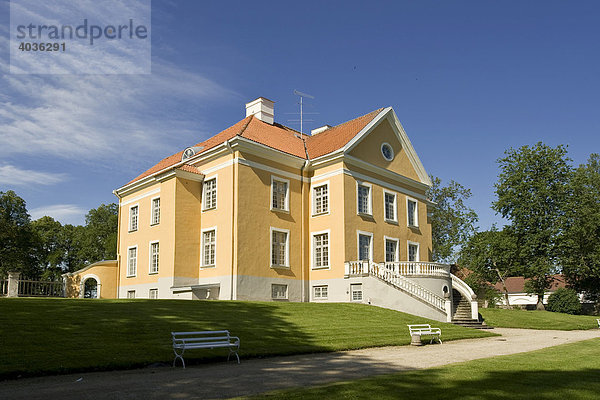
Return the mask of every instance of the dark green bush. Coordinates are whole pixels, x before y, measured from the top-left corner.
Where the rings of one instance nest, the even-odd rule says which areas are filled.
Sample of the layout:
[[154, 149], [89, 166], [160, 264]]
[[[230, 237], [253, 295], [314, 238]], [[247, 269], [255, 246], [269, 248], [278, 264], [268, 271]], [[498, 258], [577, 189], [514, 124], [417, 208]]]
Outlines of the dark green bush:
[[575, 290], [571, 289], [563, 288], [559, 288], [553, 293], [549, 296], [547, 309], [548, 311], [564, 313], [571, 314], [581, 314], [581, 304], [579, 300], [578, 296]]

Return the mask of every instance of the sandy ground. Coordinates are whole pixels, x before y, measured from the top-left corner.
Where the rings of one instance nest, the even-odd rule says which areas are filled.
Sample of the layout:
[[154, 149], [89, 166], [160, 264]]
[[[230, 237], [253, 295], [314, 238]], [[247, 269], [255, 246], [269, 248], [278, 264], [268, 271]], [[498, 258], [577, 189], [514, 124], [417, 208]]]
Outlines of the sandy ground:
[[212, 364], [182, 368], [161, 367], [136, 370], [87, 373], [24, 379], [0, 382], [0, 399], [112, 399], [213, 399], [255, 394], [276, 389], [311, 386], [388, 373], [439, 366], [457, 362], [530, 351], [577, 341], [600, 337], [600, 330], [574, 331], [549, 331], [497, 328], [493, 331], [503, 336], [480, 339], [462, 340], [419, 347], [410, 346], [375, 348], [341, 352], [245, 360], [239, 365], [233, 362]]

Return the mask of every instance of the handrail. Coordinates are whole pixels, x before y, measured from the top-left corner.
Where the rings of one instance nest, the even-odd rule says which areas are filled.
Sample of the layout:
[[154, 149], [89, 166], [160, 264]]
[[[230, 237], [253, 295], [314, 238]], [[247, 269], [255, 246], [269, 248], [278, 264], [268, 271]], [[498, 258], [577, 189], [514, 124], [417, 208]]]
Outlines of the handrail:
[[379, 264], [367, 261], [351, 261], [345, 263], [346, 273], [347, 276], [355, 275], [368, 275], [373, 276], [382, 280], [411, 295], [415, 296], [431, 306], [445, 313], [445, 299], [411, 280], [397, 273], [396, 270], [390, 268], [384, 263]]
[[469, 285], [468, 285], [462, 280], [455, 275], [454, 274], [450, 274], [450, 275], [452, 279], [452, 284], [453, 288], [456, 288], [462, 294], [470, 301], [476, 298], [476, 296], [474, 292]]

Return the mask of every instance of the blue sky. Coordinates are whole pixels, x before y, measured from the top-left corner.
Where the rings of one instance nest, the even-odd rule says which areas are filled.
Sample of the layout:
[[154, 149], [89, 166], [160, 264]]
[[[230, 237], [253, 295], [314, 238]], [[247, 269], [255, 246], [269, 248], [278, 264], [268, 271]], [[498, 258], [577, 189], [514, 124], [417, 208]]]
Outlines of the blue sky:
[[152, 1], [152, 75], [17, 75], [9, 73], [9, 2], [0, 1], [0, 190], [12, 189], [25, 199], [34, 218], [47, 213], [64, 223], [83, 223], [84, 213], [100, 204], [117, 201], [111, 192], [164, 157], [215, 134], [244, 117], [244, 103], [262, 95], [276, 101], [276, 121], [287, 125], [297, 108], [293, 88], [314, 95], [310, 129], [326, 124], [337, 124], [383, 106], [393, 106], [428, 172], [446, 181], [453, 179], [473, 190], [470, 206], [478, 212], [482, 230], [501, 220], [490, 208], [498, 171], [496, 161], [507, 148], [543, 141], [550, 145], [566, 144], [575, 163], [584, 163], [591, 152], [600, 152], [600, 23], [600, 3], [596, 1], [489, 1], [297, 2]]

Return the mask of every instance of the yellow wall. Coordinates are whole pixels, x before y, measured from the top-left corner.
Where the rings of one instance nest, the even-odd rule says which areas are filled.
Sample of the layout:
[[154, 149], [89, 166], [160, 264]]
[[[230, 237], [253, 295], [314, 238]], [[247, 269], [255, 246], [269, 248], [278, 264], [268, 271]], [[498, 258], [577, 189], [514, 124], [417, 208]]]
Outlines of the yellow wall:
[[[302, 243], [301, 239], [302, 223], [301, 181], [292, 177], [243, 165], [238, 165], [238, 189], [237, 242], [238, 274], [274, 278], [287, 278], [300, 279], [302, 275]], [[271, 267], [271, 227], [289, 230], [289, 268]], [[289, 212], [271, 210], [271, 176], [289, 181]], [[290, 171], [289, 167], [278, 164], [273, 161], [251, 157], [252, 160], [271, 167]], [[300, 174], [299, 168], [295, 173]]]
[[101, 290], [100, 291], [100, 298], [109, 299], [117, 297], [117, 286], [118, 266], [116, 260], [110, 260], [96, 263], [73, 273], [66, 274], [66, 297], [74, 298], [78, 298], [82, 296], [81, 292], [83, 280], [91, 276], [95, 278], [98, 278]]
[[[157, 183], [145, 189], [123, 197], [120, 202], [119, 227], [119, 242], [118, 257], [120, 266], [119, 271], [119, 285], [124, 286], [140, 284], [157, 283], [159, 278], [172, 277], [174, 272], [175, 252], [176, 194], [178, 186], [178, 179], [174, 177]], [[154, 241], [159, 241], [159, 273], [150, 275], [150, 260], [149, 255], [150, 243]], [[133, 277], [127, 277], [127, 267], [128, 247], [137, 245], [137, 274]], [[156, 225], [151, 225], [151, 200], [156, 197], [160, 197], [160, 223]], [[138, 204], [138, 231], [129, 232], [129, 210], [134, 204]], [[159, 189], [160, 193], [151, 193]]]
[[[373, 131], [351, 150], [349, 154], [362, 160], [397, 173], [412, 179], [416, 181], [420, 181], [418, 176], [407, 155], [396, 135], [389, 121], [386, 119], [373, 129]], [[391, 162], [386, 160], [382, 155], [381, 150], [381, 146], [384, 142], [390, 144], [394, 151], [394, 157]]]

